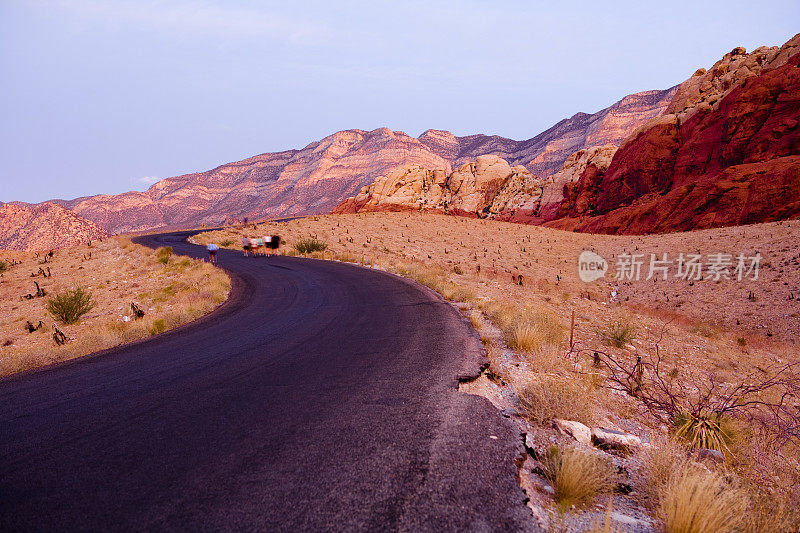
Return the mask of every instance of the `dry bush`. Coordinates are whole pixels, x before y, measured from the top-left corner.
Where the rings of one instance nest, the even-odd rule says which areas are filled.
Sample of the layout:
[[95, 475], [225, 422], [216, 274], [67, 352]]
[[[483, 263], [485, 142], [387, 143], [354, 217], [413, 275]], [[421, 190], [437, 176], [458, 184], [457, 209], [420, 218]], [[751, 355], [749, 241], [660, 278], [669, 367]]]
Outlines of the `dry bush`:
[[555, 490], [555, 500], [561, 510], [565, 511], [574, 506], [578, 507], [590, 504], [597, 495], [613, 492], [616, 480], [615, 469], [610, 459], [600, 454], [573, 446], [563, 448], [553, 447], [549, 449], [543, 462], [545, 474]]
[[771, 494], [766, 491], [762, 490], [754, 493], [750, 498], [751, 502], [745, 517], [743, 530], [749, 533], [774, 533], [795, 532], [800, 530], [800, 510], [797, 506], [797, 500], [782, 494]]
[[667, 533], [735, 532], [742, 526], [749, 502], [746, 494], [741, 490], [729, 485], [721, 475], [702, 468], [689, 466], [674, 472], [659, 498], [659, 512]]
[[536, 352], [547, 346], [560, 346], [563, 338], [563, 329], [557, 318], [552, 313], [536, 310], [524, 310], [514, 318], [512, 327], [509, 331], [510, 342], [511, 346], [525, 352]]
[[481, 307], [486, 313], [502, 330], [509, 346], [530, 353], [538, 352], [549, 347], [559, 347], [563, 339], [563, 327], [555, 315], [544, 309], [520, 309], [514, 306], [489, 301], [481, 304]]
[[652, 439], [650, 447], [646, 449], [643, 455], [645, 485], [642, 487], [642, 491], [655, 507], [661, 495], [665, 492], [670, 480], [676, 473], [684, 470], [689, 464], [688, 451], [685, 446], [669, 438], [659, 437]]
[[161, 264], [167, 265], [171, 256], [173, 255], [173, 249], [170, 245], [165, 247], [161, 247], [156, 250], [156, 255], [158, 262], [163, 263]]
[[548, 423], [555, 419], [565, 419], [578, 421], [587, 424], [592, 423], [594, 414], [591, 392], [586, 384], [582, 380], [567, 376], [541, 374], [520, 385], [516, 390], [520, 406], [527, 419], [540, 423]]

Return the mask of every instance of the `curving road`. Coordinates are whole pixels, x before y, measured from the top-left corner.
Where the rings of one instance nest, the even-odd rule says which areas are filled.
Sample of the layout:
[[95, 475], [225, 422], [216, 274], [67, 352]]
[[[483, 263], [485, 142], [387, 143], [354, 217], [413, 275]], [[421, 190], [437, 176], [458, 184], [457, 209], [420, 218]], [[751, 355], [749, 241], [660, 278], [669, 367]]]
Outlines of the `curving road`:
[[[516, 479], [515, 457], [520, 453], [520, 434], [485, 399], [457, 392], [457, 377], [476, 373], [480, 362], [478, 339], [456, 311], [427, 289], [387, 274], [338, 263], [284, 257], [250, 258], [222, 250], [218, 262], [231, 272], [234, 283], [231, 299], [214, 313], [194, 323], [142, 342], [53, 367], [0, 380], [0, 531], [143, 530], [365, 530], [446, 531], [530, 530], [534, 527]], [[170, 244], [180, 253], [196, 256], [202, 249], [184, 242], [187, 232], [139, 238], [149, 246]]]

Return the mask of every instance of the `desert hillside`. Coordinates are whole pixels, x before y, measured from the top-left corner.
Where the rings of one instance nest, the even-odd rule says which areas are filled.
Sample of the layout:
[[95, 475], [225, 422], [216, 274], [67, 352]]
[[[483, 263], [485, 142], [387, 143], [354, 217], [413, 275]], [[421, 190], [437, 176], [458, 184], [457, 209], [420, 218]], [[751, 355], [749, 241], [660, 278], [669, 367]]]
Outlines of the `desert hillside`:
[[[63, 361], [157, 334], [190, 321], [214, 309], [227, 298], [231, 282], [224, 272], [203, 261], [172, 255], [171, 249], [154, 250], [134, 243], [124, 237], [111, 237], [44, 253], [0, 250], [0, 301], [3, 311], [0, 315], [0, 376]], [[84, 312], [67, 321], [50, 310], [53, 301], [73, 294], [76, 289], [88, 296]], [[69, 304], [78, 301], [70, 299], [57, 309], [76, 309], [81, 306]], [[132, 304], [142, 312], [138, 317]], [[57, 342], [58, 331], [65, 336]]]
[[107, 232], [94, 223], [57, 204], [49, 202], [36, 205], [13, 203], [0, 204], [0, 249], [33, 250], [46, 251], [78, 245], [107, 236]]

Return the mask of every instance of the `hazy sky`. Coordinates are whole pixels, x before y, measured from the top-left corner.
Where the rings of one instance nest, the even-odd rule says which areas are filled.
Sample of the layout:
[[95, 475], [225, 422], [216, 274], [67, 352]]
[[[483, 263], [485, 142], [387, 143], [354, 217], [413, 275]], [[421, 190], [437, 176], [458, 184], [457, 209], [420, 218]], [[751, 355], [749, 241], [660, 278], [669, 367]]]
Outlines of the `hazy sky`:
[[800, 29], [800, 2], [713, 1], [671, 2], [470, 1], [334, 2], [160, 1], [0, 0], [0, 201], [33, 201], [144, 189], [156, 179], [210, 168], [259, 153], [300, 147], [341, 129], [387, 127], [417, 136], [428, 128], [447, 129], [460, 136], [480, 132], [525, 140], [578, 111], [596, 112], [632, 92], [670, 87], [689, 77], [698, 67], [708, 67], [735, 46], [781, 45]]

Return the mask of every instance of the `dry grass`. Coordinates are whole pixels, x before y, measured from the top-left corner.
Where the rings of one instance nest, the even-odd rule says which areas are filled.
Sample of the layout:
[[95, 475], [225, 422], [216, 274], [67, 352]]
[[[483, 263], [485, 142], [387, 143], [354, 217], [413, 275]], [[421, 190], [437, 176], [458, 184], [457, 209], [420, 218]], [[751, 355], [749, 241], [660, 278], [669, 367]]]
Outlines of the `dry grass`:
[[491, 319], [503, 330], [507, 344], [511, 347], [527, 353], [556, 352], [562, 347], [564, 329], [556, 315], [544, 307], [528, 308], [521, 309], [511, 305], [490, 301], [482, 303], [482, 308]]
[[[10, 267], [0, 280], [0, 337], [12, 340], [11, 345], [0, 347], [0, 375], [5, 375], [77, 357], [136, 340], [170, 329], [206, 314], [227, 299], [231, 282], [224, 272], [204, 262], [136, 245], [123, 236], [94, 242], [91, 247], [83, 246], [55, 251], [53, 258], [43, 265], [42, 258], [26, 252], [3, 252], [3, 256], [22, 262]], [[52, 336], [52, 319], [46, 309], [47, 297], [26, 299], [20, 297], [32, 291], [34, 279], [51, 295], [59, 295], [80, 287], [91, 292], [93, 307], [71, 324], [58, 327], [71, 339], [63, 346], [55, 346]], [[130, 306], [132, 301], [145, 311], [145, 316], [137, 321], [133, 318]], [[27, 320], [36, 325], [41, 320], [45, 325], [31, 334], [23, 328]], [[50, 268], [51, 277], [34, 276], [40, 267]]]
[[643, 457], [645, 483], [642, 489], [652, 508], [656, 506], [659, 499], [666, 489], [675, 472], [680, 472], [689, 465], [688, 450], [684, 445], [664, 436], [653, 439], [650, 447], [645, 450]]
[[721, 533], [738, 531], [744, 524], [749, 502], [747, 496], [743, 491], [728, 484], [721, 475], [702, 468], [689, 466], [675, 471], [669, 480], [660, 497], [659, 506], [660, 515], [667, 533], [696, 533], [717, 532]]
[[596, 408], [593, 404], [591, 392], [588, 386], [580, 380], [559, 375], [538, 374], [522, 384], [515, 384], [518, 399], [524, 414], [529, 420], [542, 424], [548, 424], [555, 419], [563, 419], [579, 421], [585, 424], [590, 424], [594, 421]]
[[596, 496], [612, 492], [615, 485], [616, 478], [614, 466], [608, 458], [590, 451], [571, 446], [563, 448], [553, 447], [548, 450], [547, 456], [544, 461], [546, 476], [553, 486], [555, 493], [555, 500], [561, 510], [566, 511], [573, 507], [581, 507], [590, 504]]

